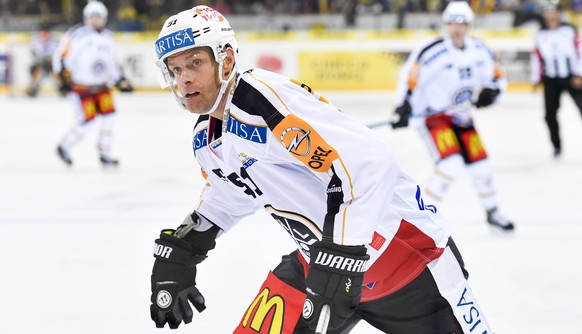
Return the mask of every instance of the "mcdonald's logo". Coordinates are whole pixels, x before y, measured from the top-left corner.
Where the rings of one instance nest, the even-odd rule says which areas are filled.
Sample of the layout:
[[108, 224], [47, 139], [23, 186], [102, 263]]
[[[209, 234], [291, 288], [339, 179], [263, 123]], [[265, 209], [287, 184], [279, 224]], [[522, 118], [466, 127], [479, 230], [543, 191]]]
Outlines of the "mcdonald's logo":
[[[270, 289], [265, 287], [258, 295], [250, 306], [245, 315], [241, 324], [245, 328], [249, 327], [258, 333], [281, 334], [283, 329], [284, 314], [285, 308], [285, 303], [282, 297], [278, 295], [269, 297]], [[270, 322], [267, 316], [272, 313], [269, 330], [267, 331], [261, 331], [262, 326]]]
[[93, 100], [86, 100], [82, 102], [85, 116], [85, 120], [90, 120], [94, 118], [96, 114], [97, 110], [97, 109]]
[[476, 132], [472, 131], [462, 135], [462, 139], [464, 143], [467, 148], [467, 153], [470, 161], [477, 161], [486, 158], [487, 154], [482, 142], [479, 136]]
[[101, 111], [107, 113], [105, 112], [110, 112], [113, 108], [113, 102], [112, 97], [108, 94], [104, 94], [99, 96], [99, 106]]
[[451, 154], [459, 152], [459, 144], [456, 138], [455, 134], [452, 130], [448, 128], [438, 129], [432, 132], [433, 137], [438, 150], [441, 155], [441, 157], [445, 157]]

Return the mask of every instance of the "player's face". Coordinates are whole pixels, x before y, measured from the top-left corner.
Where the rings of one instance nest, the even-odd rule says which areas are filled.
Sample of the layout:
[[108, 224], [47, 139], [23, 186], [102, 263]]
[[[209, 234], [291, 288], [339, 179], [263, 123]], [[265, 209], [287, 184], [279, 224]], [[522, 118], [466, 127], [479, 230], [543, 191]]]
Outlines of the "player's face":
[[464, 43], [464, 39], [467, 33], [468, 29], [468, 24], [466, 23], [461, 23], [453, 22], [448, 24], [448, 31], [449, 35], [457, 47], [462, 47]]
[[220, 82], [218, 78], [218, 64], [215, 60], [209, 49], [205, 47], [200, 47], [188, 50], [169, 57], [167, 60], [167, 67], [174, 76], [180, 92], [183, 98], [183, 102], [189, 111], [196, 114], [203, 114], [208, 112], [212, 107], [219, 93], [220, 87]]
[[89, 16], [88, 19], [89, 24], [93, 29], [98, 30], [103, 28], [105, 24], [105, 20], [103, 17], [95, 15], [91, 15], [93, 16]]
[[551, 29], [557, 28], [560, 24], [560, 12], [556, 10], [544, 10], [543, 15], [546, 25]]

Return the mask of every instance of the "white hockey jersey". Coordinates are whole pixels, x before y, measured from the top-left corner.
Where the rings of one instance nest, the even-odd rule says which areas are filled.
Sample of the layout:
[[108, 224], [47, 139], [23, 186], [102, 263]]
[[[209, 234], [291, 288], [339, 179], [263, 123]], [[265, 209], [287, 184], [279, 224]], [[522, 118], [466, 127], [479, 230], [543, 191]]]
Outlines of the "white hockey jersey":
[[410, 54], [402, 69], [396, 93], [397, 105], [401, 105], [405, 99], [409, 100], [413, 110], [413, 115], [418, 118], [428, 114], [444, 111], [462, 122], [470, 121], [471, 104], [475, 101], [480, 90], [486, 87], [505, 91], [507, 84], [502, 72], [497, 66], [492, 54], [486, 46], [474, 38], [466, 37], [464, 49], [456, 48], [450, 38], [434, 38], [424, 43]]
[[535, 49], [531, 56], [531, 72], [530, 81], [535, 84], [541, 82], [543, 76], [554, 78], [567, 78], [572, 75], [582, 76], [582, 46], [575, 27], [563, 23], [559, 28], [552, 30], [544, 29], [539, 32], [535, 39]]
[[110, 85], [118, 81], [121, 77], [120, 67], [116, 55], [115, 40], [111, 31], [104, 29], [97, 31], [86, 25], [76, 25], [68, 30], [61, 40], [58, 48], [53, 57], [53, 71], [58, 74], [63, 66], [71, 72], [71, 78], [74, 84], [86, 86], [93, 86]]
[[48, 35], [45, 39], [40, 36], [36, 36], [31, 39], [30, 44], [31, 49], [35, 62], [39, 63], [45, 61], [51, 63], [52, 57], [57, 49], [59, 42], [52, 35]]
[[344, 245], [366, 245], [371, 258], [365, 280], [369, 284], [389, 276], [391, 288], [397, 288], [422, 271], [427, 262], [439, 256], [447, 242], [449, 235], [442, 223], [436, 207], [423, 202], [419, 186], [402, 171], [384, 143], [377, 139], [369, 129], [343, 113], [309, 87], [294, 80], [263, 70], [255, 69], [239, 75], [229, 95], [223, 122], [207, 115], [200, 117], [194, 129], [193, 150], [207, 180], [197, 211], [224, 230], [229, 230], [243, 218], [262, 208], [266, 210], [292, 237], [305, 260], [309, 263], [309, 246], [322, 238]]

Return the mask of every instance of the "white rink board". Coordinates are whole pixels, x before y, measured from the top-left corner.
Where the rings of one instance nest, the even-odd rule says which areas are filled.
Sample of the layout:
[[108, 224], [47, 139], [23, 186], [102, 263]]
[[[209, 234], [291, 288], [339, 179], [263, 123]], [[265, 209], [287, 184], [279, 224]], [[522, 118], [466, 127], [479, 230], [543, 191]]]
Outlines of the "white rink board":
[[[0, 284], [3, 288], [0, 308], [1, 334], [60, 333], [65, 334], [142, 333], [170, 333], [169, 329], [159, 330], [149, 318], [149, 290], [153, 243], [160, 229], [177, 226], [196, 203], [203, 182], [190, 150], [191, 130], [196, 118], [177, 108], [171, 94], [115, 95], [119, 112], [114, 150], [123, 165], [117, 170], [102, 170], [98, 163], [94, 133], [73, 150], [74, 166], [68, 169], [56, 158], [55, 145], [74, 120], [67, 100], [54, 96], [42, 96], [35, 100], [0, 97], [0, 233], [3, 237]], [[476, 112], [477, 124], [492, 161], [502, 210], [517, 223], [516, 233], [506, 234], [490, 229], [484, 221], [484, 213], [466, 175], [460, 176], [441, 207], [471, 273], [470, 284], [496, 333], [581, 333], [582, 270], [577, 249], [582, 236], [582, 118], [569, 98], [564, 97], [560, 117], [563, 136], [563, 159], [553, 160], [541, 109], [541, 96], [525, 93], [507, 96], [499, 106]], [[229, 334], [239, 321], [267, 274], [294, 245], [285, 232], [263, 212], [259, 212], [219, 239], [217, 248], [199, 268], [198, 284], [207, 301], [208, 310], [194, 316], [194, 322], [171, 333]], [[422, 183], [433, 169], [418, 135], [411, 128], [397, 131], [382, 128], [375, 131], [392, 149], [405, 169]], [[393, 108], [391, 94], [324, 94], [345, 112], [367, 123], [384, 120]], [[379, 333], [362, 323], [352, 333]]]

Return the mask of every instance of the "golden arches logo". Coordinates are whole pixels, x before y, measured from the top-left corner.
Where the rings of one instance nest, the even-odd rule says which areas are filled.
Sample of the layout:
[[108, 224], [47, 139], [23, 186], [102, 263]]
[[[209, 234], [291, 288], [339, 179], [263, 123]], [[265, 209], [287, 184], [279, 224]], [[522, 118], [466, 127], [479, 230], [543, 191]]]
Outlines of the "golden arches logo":
[[104, 112], [108, 112], [113, 109], [113, 102], [112, 97], [108, 94], [104, 94], [99, 97], [99, 106], [101, 111]]
[[435, 141], [439, 151], [442, 153], [444, 153], [453, 148], [458, 147], [458, 142], [453, 131], [449, 129], [445, 129], [436, 133], [435, 137]]
[[90, 101], [84, 101], [83, 103], [83, 107], [86, 119], [87, 120], [93, 119], [95, 116], [97, 112], [97, 108], [95, 104], [92, 100], [88, 100]]
[[483, 145], [478, 135], [474, 134], [469, 137], [469, 143], [470, 155], [473, 156], [477, 156], [483, 154], [484, 149], [485, 150]]
[[[259, 333], [261, 328], [265, 322], [266, 318], [273, 308], [273, 313], [270, 328], [268, 334], [281, 334], [283, 327], [285, 304], [283, 298], [280, 296], [276, 295], [269, 298], [270, 289], [266, 288], [261, 291], [261, 292], [255, 299], [247, 311], [241, 325], [246, 328], [248, 325], [250, 319], [250, 328]], [[251, 321], [252, 313], [256, 310], [254, 314]]]

